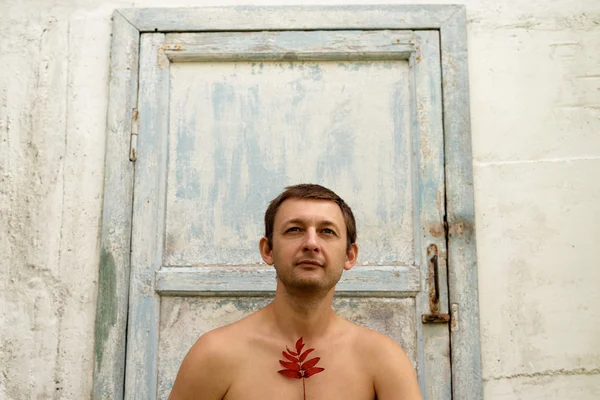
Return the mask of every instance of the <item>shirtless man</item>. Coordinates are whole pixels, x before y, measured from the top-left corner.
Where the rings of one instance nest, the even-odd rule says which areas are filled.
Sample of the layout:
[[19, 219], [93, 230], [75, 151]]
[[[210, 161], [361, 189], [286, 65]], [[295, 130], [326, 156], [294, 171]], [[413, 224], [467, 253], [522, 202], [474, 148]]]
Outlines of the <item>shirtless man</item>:
[[[277, 275], [276, 297], [269, 305], [241, 320], [202, 335], [192, 347], [183, 361], [172, 390], [170, 400], [276, 400], [287, 399], [334, 400], [422, 400], [413, 366], [401, 347], [387, 336], [352, 323], [337, 315], [331, 308], [335, 287], [344, 270], [349, 270], [355, 265], [358, 253], [355, 222], [351, 209], [343, 200], [330, 190], [318, 185], [303, 184], [289, 187], [270, 203], [265, 215], [265, 237], [260, 239], [259, 248], [264, 261], [275, 268]], [[300, 337], [305, 345], [299, 352], [296, 346]], [[300, 355], [304, 357], [303, 363], [298, 362]], [[302, 354], [314, 348], [309, 355]]]

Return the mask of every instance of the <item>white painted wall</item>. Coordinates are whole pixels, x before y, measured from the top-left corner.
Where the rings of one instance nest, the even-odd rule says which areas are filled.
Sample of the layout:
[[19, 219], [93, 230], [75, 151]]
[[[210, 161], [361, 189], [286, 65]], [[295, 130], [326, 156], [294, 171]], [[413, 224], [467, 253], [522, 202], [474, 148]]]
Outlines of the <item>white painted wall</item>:
[[[595, 253], [600, 232], [600, 2], [592, 0], [569, 1], [467, 0], [472, 125], [485, 399], [600, 399], [600, 289], [600, 263]], [[194, 2], [156, 0], [99, 2], [88, 0], [3, 0], [0, 5], [0, 304], [0, 399], [89, 399], [92, 385], [94, 323], [98, 270], [111, 17], [114, 8], [177, 5], [288, 4], [284, 0], [247, 2], [232, 0]], [[372, 1], [297, 1], [293, 4], [364, 4]]]

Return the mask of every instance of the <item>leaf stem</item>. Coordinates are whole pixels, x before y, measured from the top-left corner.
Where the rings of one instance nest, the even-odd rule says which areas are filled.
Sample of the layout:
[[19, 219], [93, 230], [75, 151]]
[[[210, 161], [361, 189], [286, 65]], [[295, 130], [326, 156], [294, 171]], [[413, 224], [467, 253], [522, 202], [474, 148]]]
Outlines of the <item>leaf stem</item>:
[[306, 394], [305, 383], [305, 379], [304, 377], [302, 378], [303, 386], [304, 400], [306, 400]]

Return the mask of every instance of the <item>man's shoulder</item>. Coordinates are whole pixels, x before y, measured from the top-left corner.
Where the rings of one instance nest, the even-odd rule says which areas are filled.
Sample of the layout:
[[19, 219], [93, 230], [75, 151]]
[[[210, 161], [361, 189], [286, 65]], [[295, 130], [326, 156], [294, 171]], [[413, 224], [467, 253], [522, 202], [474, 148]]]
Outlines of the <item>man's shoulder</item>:
[[225, 396], [237, 373], [240, 366], [239, 361], [239, 355], [243, 353], [247, 345], [243, 329], [247, 329], [247, 323], [242, 320], [235, 323], [214, 329], [201, 335], [192, 346], [183, 360], [174, 384], [170, 399], [182, 399], [195, 398], [199, 392], [207, 399], [221, 399]]
[[229, 326], [225, 326], [214, 329], [203, 334], [196, 340], [190, 351], [196, 353], [196, 352], [200, 355], [204, 353], [211, 354], [217, 354], [228, 348], [228, 346], [222, 346], [229, 342], [234, 330]]
[[404, 398], [411, 399], [421, 399], [414, 368], [410, 360], [401, 345], [390, 337], [374, 330], [364, 327], [354, 325], [351, 329], [352, 346], [357, 352], [361, 364], [372, 378], [376, 393], [378, 398], [396, 398], [399, 393], [403, 394]]
[[388, 336], [374, 330], [345, 321], [341, 327], [349, 333], [349, 341], [348, 346], [353, 349], [363, 370], [372, 380], [377, 398], [386, 399], [391, 398], [422, 399], [420, 395], [414, 367], [400, 344]]
[[221, 327], [202, 334], [196, 341], [189, 350], [182, 365], [190, 369], [195, 370], [207, 365], [211, 365], [214, 371], [220, 367], [226, 371], [229, 367], [228, 362], [233, 356], [232, 344], [236, 341], [231, 342], [232, 329], [228, 327]]

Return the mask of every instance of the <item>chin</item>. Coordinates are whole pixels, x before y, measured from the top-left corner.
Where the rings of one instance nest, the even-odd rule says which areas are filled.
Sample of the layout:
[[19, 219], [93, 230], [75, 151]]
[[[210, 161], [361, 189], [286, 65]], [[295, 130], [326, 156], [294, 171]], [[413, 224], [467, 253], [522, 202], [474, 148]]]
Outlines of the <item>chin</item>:
[[310, 291], [322, 291], [327, 289], [328, 287], [322, 283], [321, 282], [317, 282], [305, 280], [301, 281], [292, 283], [291, 287], [298, 289]]
[[303, 278], [295, 277], [290, 280], [282, 281], [286, 287], [291, 289], [300, 290], [308, 292], [327, 292], [334, 288], [337, 283], [337, 280], [333, 281], [325, 280], [321, 277], [319, 278], [315, 277], [314, 279], [307, 278]]

